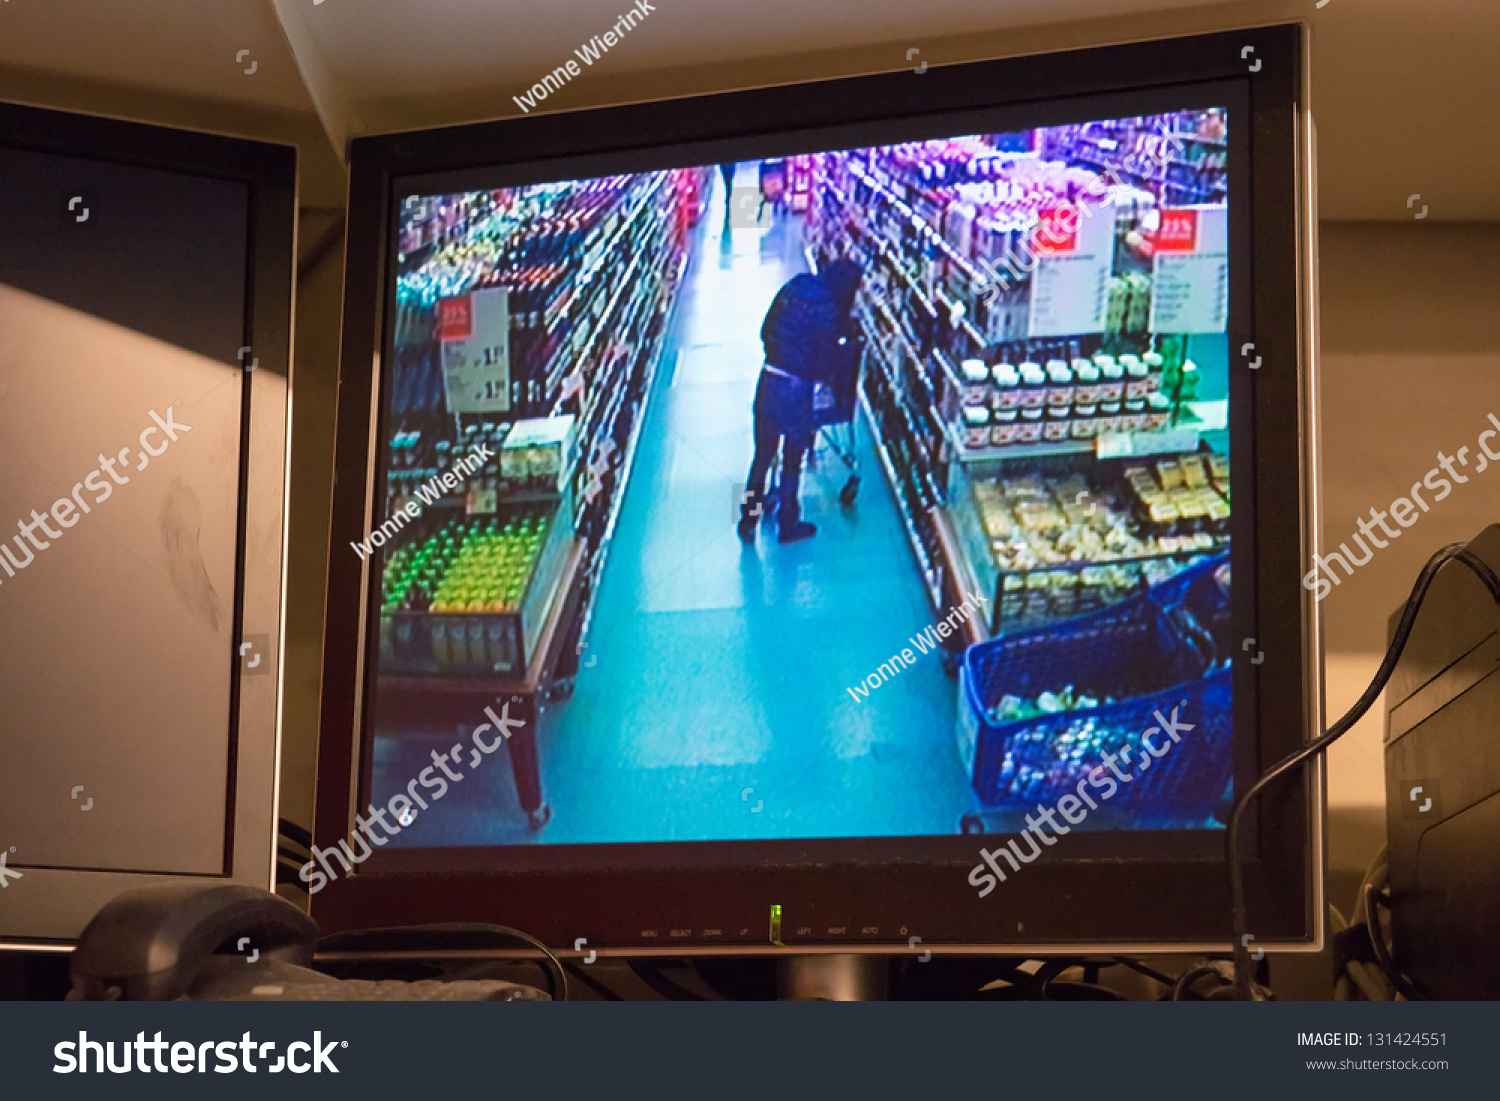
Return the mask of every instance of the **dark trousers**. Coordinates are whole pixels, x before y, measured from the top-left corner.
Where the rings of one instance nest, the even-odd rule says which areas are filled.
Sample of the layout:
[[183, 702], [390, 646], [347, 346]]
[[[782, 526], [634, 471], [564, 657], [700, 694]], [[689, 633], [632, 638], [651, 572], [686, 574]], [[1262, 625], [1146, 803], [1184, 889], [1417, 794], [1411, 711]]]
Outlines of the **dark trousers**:
[[784, 441], [778, 503], [778, 523], [784, 529], [800, 520], [799, 491], [803, 459], [811, 444], [815, 428], [813, 409], [813, 386], [763, 370], [758, 383], [753, 406], [754, 455], [747, 479], [746, 499], [742, 508], [742, 518], [757, 516], [766, 497], [766, 479], [778, 448]]

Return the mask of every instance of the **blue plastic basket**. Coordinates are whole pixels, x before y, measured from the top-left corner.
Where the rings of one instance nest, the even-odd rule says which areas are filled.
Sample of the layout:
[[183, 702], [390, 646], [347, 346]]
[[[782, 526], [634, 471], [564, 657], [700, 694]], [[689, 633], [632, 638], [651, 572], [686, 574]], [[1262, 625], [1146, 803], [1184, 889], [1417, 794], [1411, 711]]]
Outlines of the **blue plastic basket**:
[[[1188, 639], [1200, 653], [1206, 666], [1218, 668], [1241, 652], [1240, 640], [1235, 637], [1228, 588], [1229, 552], [1224, 552], [1194, 565], [1149, 590], [1152, 600], [1179, 617], [1174, 622], [1182, 630], [1192, 626], [1197, 637]], [[1219, 581], [1221, 569], [1224, 577], [1223, 585]]]
[[[1223, 561], [1223, 555], [1190, 568], [1164, 584], [1112, 607], [1045, 628], [1004, 635], [965, 651], [960, 674], [960, 748], [980, 800], [989, 807], [1024, 809], [1055, 804], [1103, 765], [1106, 752], [1122, 758], [1117, 767], [1132, 780], [1116, 784], [1108, 804], [1164, 820], [1206, 819], [1218, 805], [1232, 772], [1230, 669], [1209, 670], [1202, 649], [1187, 642], [1163, 608], [1195, 595], [1208, 614], [1205, 582]], [[1117, 703], [996, 723], [988, 713], [1007, 694], [1029, 699], [1068, 685], [1099, 698], [1113, 697]], [[1141, 735], [1159, 724], [1155, 712], [1170, 716], [1176, 707], [1179, 721], [1193, 726], [1175, 744], [1163, 735], [1151, 735], [1158, 752], [1170, 744], [1171, 750], [1156, 759], [1142, 747]], [[1086, 786], [1097, 797], [1101, 785]]]

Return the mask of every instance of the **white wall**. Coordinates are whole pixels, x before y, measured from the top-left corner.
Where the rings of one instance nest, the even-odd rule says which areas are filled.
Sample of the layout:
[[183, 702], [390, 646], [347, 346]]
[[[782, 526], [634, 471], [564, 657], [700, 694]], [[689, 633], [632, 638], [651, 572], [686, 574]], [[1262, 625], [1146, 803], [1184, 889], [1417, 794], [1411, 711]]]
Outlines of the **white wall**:
[[[1326, 223], [1320, 229], [1322, 320], [1323, 543], [1336, 545], [1355, 533], [1357, 519], [1403, 495], [1434, 466], [1439, 449], [1452, 457], [1460, 446], [1472, 449], [1490, 411], [1500, 417], [1500, 225], [1440, 225], [1414, 221], [1410, 224]], [[1355, 701], [1372, 677], [1385, 649], [1388, 616], [1403, 604], [1422, 563], [1440, 545], [1469, 538], [1500, 520], [1500, 469], [1493, 468], [1461, 485], [1346, 581], [1324, 599], [1328, 721], [1334, 721]], [[1361, 869], [1383, 841], [1384, 774], [1383, 764], [1384, 700], [1328, 753], [1331, 897], [1341, 907], [1349, 902], [1351, 872]]]

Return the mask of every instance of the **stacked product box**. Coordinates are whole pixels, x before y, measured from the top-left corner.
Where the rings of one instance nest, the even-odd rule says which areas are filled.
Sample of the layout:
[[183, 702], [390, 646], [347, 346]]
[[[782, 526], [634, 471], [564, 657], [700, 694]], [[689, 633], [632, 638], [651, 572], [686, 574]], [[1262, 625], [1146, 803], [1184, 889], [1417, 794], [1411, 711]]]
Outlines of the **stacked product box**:
[[1117, 356], [1101, 351], [1084, 354], [1098, 340], [1076, 339], [1068, 341], [1026, 341], [994, 345], [959, 365], [962, 382], [959, 402], [962, 421], [957, 435], [965, 451], [1031, 448], [1048, 444], [1088, 443], [1107, 433], [1161, 433], [1178, 421], [1178, 407], [1185, 399], [1180, 388], [1164, 393], [1164, 378], [1197, 372], [1191, 361], [1171, 360], [1146, 344], [1137, 351], [1118, 350], [1129, 345], [1115, 344]]

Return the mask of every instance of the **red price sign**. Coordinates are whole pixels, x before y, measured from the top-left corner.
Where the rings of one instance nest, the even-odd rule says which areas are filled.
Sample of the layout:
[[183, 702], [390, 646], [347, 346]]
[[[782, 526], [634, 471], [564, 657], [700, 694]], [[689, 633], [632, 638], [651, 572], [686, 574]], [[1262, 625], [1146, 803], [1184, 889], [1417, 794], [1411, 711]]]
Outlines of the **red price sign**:
[[1190, 209], [1169, 209], [1161, 211], [1161, 223], [1156, 235], [1155, 244], [1156, 252], [1197, 252], [1198, 232], [1198, 211]]
[[473, 334], [473, 317], [471, 300], [468, 295], [441, 299], [437, 303], [438, 336], [440, 341], [468, 339]]
[[1032, 249], [1035, 255], [1049, 255], [1076, 251], [1080, 213], [1076, 207], [1069, 205], [1043, 208], [1032, 236]]

